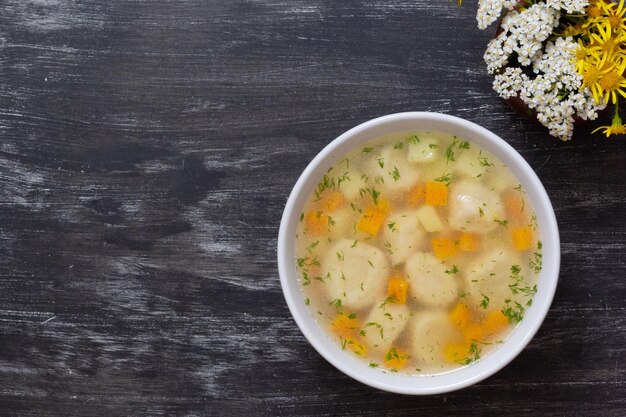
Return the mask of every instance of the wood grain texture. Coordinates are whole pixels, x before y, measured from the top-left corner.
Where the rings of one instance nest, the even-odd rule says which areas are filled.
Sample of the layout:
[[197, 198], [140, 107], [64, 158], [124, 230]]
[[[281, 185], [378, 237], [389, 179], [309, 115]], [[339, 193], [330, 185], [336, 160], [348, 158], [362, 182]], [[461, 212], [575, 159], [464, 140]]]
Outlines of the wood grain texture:
[[[2, 0], [0, 21], [0, 414], [9, 416], [172, 415], [199, 416], [279, 415], [614, 416], [626, 415], [626, 189], [624, 137], [609, 141], [590, 136], [591, 126], [581, 128], [570, 143], [560, 143], [513, 113], [493, 92], [481, 58], [491, 33], [476, 30], [474, 1], [459, 7], [449, 1], [213, 0]], [[406, 397], [376, 391], [349, 379], [323, 360], [305, 340], [289, 313], [280, 290], [275, 258], [276, 237], [283, 206], [299, 174], [318, 151], [343, 131], [373, 117], [409, 109], [450, 113], [478, 123], [507, 139], [537, 171], [551, 197], [560, 226], [563, 250], [561, 277], [554, 304], [538, 335], [516, 360], [493, 377], [461, 392], [423, 398]]]

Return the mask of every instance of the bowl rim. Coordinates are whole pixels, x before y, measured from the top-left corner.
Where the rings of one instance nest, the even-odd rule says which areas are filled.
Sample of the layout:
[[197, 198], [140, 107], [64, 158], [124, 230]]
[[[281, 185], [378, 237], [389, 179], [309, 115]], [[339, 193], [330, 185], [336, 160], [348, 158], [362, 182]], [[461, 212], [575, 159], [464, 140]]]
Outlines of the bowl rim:
[[[511, 362], [527, 345], [537, 332], [546, 317], [555, 294], [560, 269], [560, 239], [555, 213], [544, 187], [534, 171], [522, 156], [504, 140], [490, 131], [474, 123], [458, 117], [439, 113], [425, 112], [402, 112], [379, 117], [362, 123], [343, 133], [323, 148], [306, 167], [295, 184], [286, 203], [281, 220], [277, 245], [277, 258], [281, 287], [290, 312], [306, 339], [324, 358], [343, 373], [365, 384], [381, 390], [403, 394], [426, 395], [450, 392], [472, 385], [489, 377]], [[341, 350], [337, 345], [317, 323], [304, 302], [296, 270], [294, 249], [295, 232], [302, 207], [312, 189], [324, 172], [351, 149], [385, 134], [412, 130], [436, 130], [457, 135], [486, 149], [508, 166], [523, 186], [534, 207], [541, 233], [543, 266], [538, 278], [538, 290], [534, 297], [532, 306], [526, 310], [524, 318], [501, 345], [476, 362], [464, 367], [440, 374], [412, 375], [385, 372], [367, 367], [364, 362]]]

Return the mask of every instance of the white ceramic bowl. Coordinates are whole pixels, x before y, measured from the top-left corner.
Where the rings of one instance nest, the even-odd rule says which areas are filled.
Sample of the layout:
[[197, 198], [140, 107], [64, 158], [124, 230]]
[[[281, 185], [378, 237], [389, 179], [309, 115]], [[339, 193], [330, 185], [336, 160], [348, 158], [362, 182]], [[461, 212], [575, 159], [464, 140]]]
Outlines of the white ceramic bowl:
[[[540, 181], [530, 166], [515, 150], [502, 139], [491, 132], [473, 123], [453, 116], [424, 112], [408, 112], [389, 115], [371, 120], [351, 129], [334, 140], [319, 153], [306, 168], [296, 183], [287, 202], [281, 222], [278, 240], [278, 265], [282, 288], [289, 308], [296, 322], [309, 342], [324, 358], [341, 371], [359, 381], [379, 389], [398, 393], [420, 395], [443, 393], [463, 388], [487, 378], [505, 366], [525, 348], [540, 327], [550, 307], [557, 285], [560, 262], [560, 242], [556, 219], [551, 203]], [[457, 370], [442, 374], [419, 376], [411, 376], [398, 373], [385, 373], [369, 367], [362, 361], [341, 349], [318, 324], [305, 304], [298, 280], [295, 261], [295, 238], [298, 221], [307, 197], [327, 170], [354, 148], [370, 140], [386, 134], [411, 130], [435, 130], [457, 135], [481, 146], [496, 156], [511, 169], [526, 191], [535, 208], [543, 245], [543, 267], [538, 279], [538, 290], [534, 297], [532, 306], [526, 312], [522, 321], [503, 344], [473, 364]]]

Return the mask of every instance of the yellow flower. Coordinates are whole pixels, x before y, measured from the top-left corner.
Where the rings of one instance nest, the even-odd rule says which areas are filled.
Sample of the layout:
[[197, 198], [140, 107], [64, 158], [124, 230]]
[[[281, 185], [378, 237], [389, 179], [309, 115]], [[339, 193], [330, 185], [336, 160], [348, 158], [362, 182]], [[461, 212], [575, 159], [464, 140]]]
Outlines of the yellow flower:
[[611, 71], [611, 67], [607, 68], [604, 68], [604, 61], [600, 60], [596, 60], [593, 56], [589, 56], [582, 64], [582, 70], [578, 72], [583, 76], [582, 86], [588, 88], [592, 93], [596, 103], [600, 103], [604, 95], [604, 91], [600, 83], [604, 76]]
[[624, 7], [624, 0], [620, 0], [620, 2], [618, 5], [613, 2], [600, 6], [606, 19], [610, 26], [613, 31], [618, 31], [623, 32], [626, 28], [626, 18], [624, 15], [626, 11]]
[[589, 5], [586, 11], [586, 15], [591, 19], [596, 19], [600, 17], [601, 17], [602, 13], [603, 12], [601, 6], [600, 8], [600, 4], [605, 3], [602, 1], [593, 1], [593, 0], [589, 2]]
[[619, 34], [614, 34], [609, 23], [605, 21], [596, 24], [594, 28], [589, 30], [589, 43], [579, 39], [579, 47], [576, 53], [576, 69], [583, 78], [583, 86], [589, 88], [592, 93], [596, 103], [605, 102], [617, 103], [619, 93], [626, 98], [626, 79], [623, 72], [626, 68], [626, 55], [622, 47], [626, 38], [626, 32]]
[[600, 0], [590, 0], [589, 5], [586, 10], [585, 14], [587, 18], [587, 22], [583, 24], [583, 27], [587, 27], [602, 20], [604, 16], [605, 12], [608, 7], [612, 7], [613, 2], [609, 0], [610, 1]]
[[598, 33], [591, 33], [590, 38], [591, 42], [590, 46], [595, 49], [599, 50], [603, 54], [607, 55], [607, 59], [611, 60], [612, 55], [616, 52], [622, 52], [620, 47], [625, 37], [626, 33], [617, 34], [613, 34], [609, 22], [604, 22], [604, 24], [598, 24], [596, 27]]
[[592, 133], [595, 133], [600, 130], [603, 130], [603, 132], [607, 137], [615, 135], [626, 135], [626, 125], [623, 124], [618, 112], [618, 110], [616, 107], [616, 111], [612, 120], [612, 124], [609, 126], [602, 126], [594, 130]]
[[595, 63], [603, 62], [602, 58], [600, 55], [600, 51], [592, 47], [585, 43], [582, 39], [577, 39], [578, 47], [575, 54], [576, 64], [576, 69], [579, 74], [584, 75], [585, 63], [593, 61]]
[[626, 60], [619, 66], [613, 66], [609, 67], [608, 71], [604, 72], [598, 82], [599, 85], [602, 91], [602, 95], [605, 102], [611, 102], [616, 104], [618, 99], [617, 92], [624, 97], [626, 97], [626, 91], [623, 89], [626, 88], [626, 78], [624, 78], [624, 70], [626, 67]]

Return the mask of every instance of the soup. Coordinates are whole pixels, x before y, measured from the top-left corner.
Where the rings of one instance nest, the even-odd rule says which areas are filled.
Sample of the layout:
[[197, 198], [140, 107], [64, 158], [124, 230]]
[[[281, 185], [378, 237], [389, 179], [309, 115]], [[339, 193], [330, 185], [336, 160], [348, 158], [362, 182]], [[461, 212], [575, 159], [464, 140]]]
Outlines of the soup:
[[365, 365], [389, 372], [428, 374], [444, 372], [472, 364], [504, 341], [522, 319], [537, 289], [537, 276], [541, 269], [541, 239], [533, 208], [521, 185], [505, 165], [490, 153], [462, 138], [439, 132], [421, 131], [399, 133], [378, 138], [350, 152], [323, 176], [309, 197], [301, 214], [296, 237], [296, 264], [303, 294], [313, 316], [342, 349], [362, 358]]

